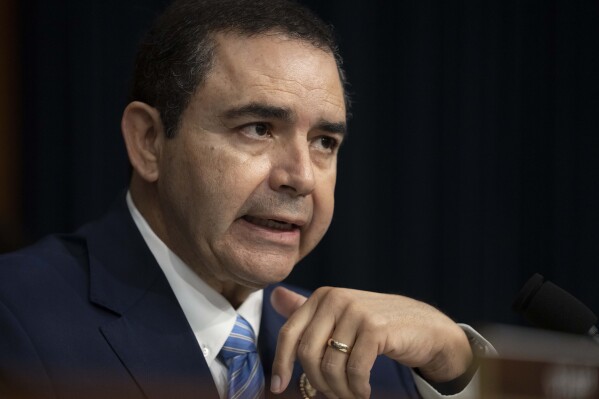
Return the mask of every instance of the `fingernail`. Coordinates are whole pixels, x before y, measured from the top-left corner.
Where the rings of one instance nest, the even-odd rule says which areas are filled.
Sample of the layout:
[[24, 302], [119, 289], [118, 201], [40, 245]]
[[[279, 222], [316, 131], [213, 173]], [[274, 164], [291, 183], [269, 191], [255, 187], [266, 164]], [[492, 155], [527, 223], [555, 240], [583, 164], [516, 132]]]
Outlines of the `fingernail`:
[[276, 375], [273, 375], [271, 379], [271, 386], [270, 388], [271, 392], [275, 393], [279, 393], [281, 385], [281, 380], [280, 376]]

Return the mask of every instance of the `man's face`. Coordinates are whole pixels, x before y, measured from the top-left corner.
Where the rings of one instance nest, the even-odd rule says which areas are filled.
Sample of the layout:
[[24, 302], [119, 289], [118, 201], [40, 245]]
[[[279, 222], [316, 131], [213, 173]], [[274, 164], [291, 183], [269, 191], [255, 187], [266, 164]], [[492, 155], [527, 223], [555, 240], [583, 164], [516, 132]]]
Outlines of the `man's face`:
[[277, 34], [262, 35], [250, 38], [230, 34], [218, 36], [213, 66], [182, 116], [181, 126], [176, 138], [164, 140], [159, 162], [158, 194], [164, 239], [172, 250], [207, 280], [256, 288], [284, 279], [299, 260], [312, 250], [326, 232], [333, 214], [337, 151], [345, 130], [346, 113], [342, 86], [333, 56], [306, 43]]

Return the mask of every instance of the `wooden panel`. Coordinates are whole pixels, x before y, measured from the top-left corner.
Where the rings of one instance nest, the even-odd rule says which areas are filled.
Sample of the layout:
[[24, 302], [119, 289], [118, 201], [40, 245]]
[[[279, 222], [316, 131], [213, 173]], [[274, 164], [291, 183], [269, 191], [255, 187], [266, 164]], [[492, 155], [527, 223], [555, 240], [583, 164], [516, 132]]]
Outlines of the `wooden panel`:
[[12, 249], [19, 245], [22, 237], [21, 220], [22, 211], [20, 203], [20, 179], [21, 175], [19, 158], [20, 152], [20, 145], [19, 114], [20, 110], [18, 54], [17, 0], [1, 0], [0, 5], [0, 252]]

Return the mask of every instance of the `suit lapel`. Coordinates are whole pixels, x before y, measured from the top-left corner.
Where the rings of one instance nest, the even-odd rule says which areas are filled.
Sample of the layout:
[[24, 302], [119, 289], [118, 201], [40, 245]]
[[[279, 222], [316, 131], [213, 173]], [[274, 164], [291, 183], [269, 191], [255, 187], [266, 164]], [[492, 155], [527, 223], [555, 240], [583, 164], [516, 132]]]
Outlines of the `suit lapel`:
[[164, 295], [170, 288], [164, 278], [156, 281], [146, 295], [123, 314], [121, 318], [101, 328], [102, 333], [148, 398], [219, 398], [209, 370], [195, 338], [173, 294]]
[[103, 335], [143, 392], [149, 398], [175, 397], [180, 398], [219, 398], [207, 365], [193, 333], [167, 281], [132, 220], [123, 198], [104, 219], [97, 223], [83, 228], [80, 233], [86, 237], [89, 254], [90, 276], [90, 301], [121, 316], [100, 328]]

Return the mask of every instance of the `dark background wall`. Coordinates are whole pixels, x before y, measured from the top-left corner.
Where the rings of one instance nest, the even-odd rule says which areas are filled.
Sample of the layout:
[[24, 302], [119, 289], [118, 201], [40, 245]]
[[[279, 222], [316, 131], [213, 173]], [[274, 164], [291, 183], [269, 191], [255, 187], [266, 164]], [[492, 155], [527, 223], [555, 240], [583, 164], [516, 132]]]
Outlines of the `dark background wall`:
[[[329, 233], [317, 250], [298, 266], [289, 280], [311, 288], [326, 284], [401, 293], [433, 303], [459, 321], [521, 322], [509, 309], [513, 297], [532, 272], [537, 271], [566, 288], [598, 311], [599, 203], [599, 3], [594, 0], [382, 1], [303, 1], [336, 27], [350, 82], [354, 104], [349, 137], [340, 157], [336, 214]], [[23, 245], [51, 232], [68, 231], [103, 212], [127, 183], [128, 167], [119, 131], [120, 114], [125, 105], [134, 50], [142, 33], [168, 0], [21, 0], [19, 6], [22, 124], [19, 169], [23, 171], [18, 196], [22, 207]]]

